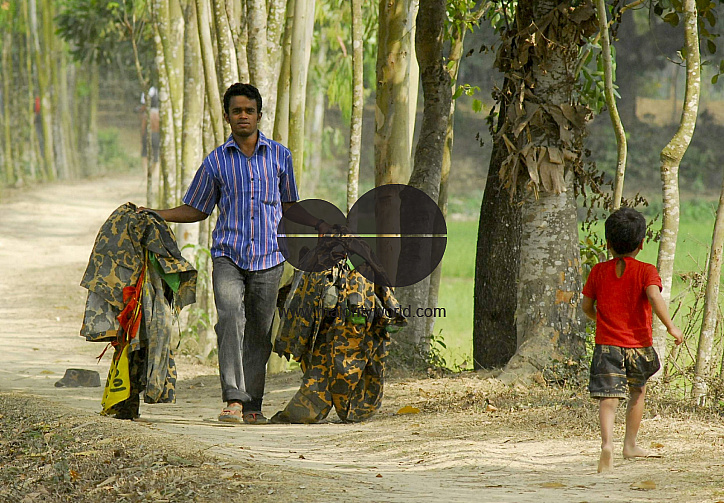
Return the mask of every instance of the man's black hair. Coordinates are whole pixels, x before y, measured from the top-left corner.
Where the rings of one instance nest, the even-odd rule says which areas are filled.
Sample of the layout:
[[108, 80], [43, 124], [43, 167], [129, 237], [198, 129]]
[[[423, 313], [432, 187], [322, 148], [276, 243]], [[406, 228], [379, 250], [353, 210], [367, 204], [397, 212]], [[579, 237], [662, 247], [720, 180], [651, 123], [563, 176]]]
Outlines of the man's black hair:
[[235, 83], [227, 89], [224, 95], [224, 110], [227, 115], [229, 114], [230, 101], [233, 96], [244, 96], [257, 102], [257, 113], [261, 113], [262, 109], [262, 98], [258, 89], [250, 84]]
[[646, 233], [646, 221], [643, 215], [635, 209], [627, 207], [623, 207], [610, 215], [605, 222], [605, 237], [614, 252], [619, 255], [623, 255], [632, 252], [637, 249], [644, 238]]

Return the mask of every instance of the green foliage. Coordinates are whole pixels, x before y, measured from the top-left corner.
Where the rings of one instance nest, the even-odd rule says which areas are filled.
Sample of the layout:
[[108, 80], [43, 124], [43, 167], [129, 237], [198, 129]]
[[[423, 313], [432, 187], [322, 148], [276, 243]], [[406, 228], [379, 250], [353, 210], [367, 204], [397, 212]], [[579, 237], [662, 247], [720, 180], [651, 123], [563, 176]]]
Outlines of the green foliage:
[[[590, 108], [598, 115], [606, 105], [604, 86], [604, 63], [601, 45], [592, 38], [581, 47], [579, 54], [581, 59], [579, 77], [579, 94], [582, 102]], [[616, 77], [616, 54], [614, 45], [610, 45], [612, 66], [612, 79], [615, 83]], [[618, 91], [618, 87], [614, 82], [613, 87], [615, 97], [620, 98]]]
[[515, 14], [518, 2], [517, 0], [512, 0], [508, 2], [502, 1], [496, 1], [486, 2], [484, 6], [484, 13], [483, 18], [487, 20], [492, 28], [498, 33], [502, 32], [504, 30], [509, 30], [514, 24]]
[[[702, 65], [714, 64], [717, 47], [717, 40], [721, 35], [716, 29], [718, 18], [718, 7], [722, 4], [722, 0], [718, 2], [711, 0], [696, 0], [698, 27], [700, 42], [700, 50], [702, 57]], [[653, 13], [660, 17], [664, 22], [674, 27], [682, 23], [684, 19], [684, 0], [656, 0], [652, 2]], [[718, 72], [711, 79], [712, 84], [716, 84], [720, 75], [724, 74], [724, 59], [720, 59], [717, 66]], [[685, 61], [685, 50], [681, 49], [680, 54], [681, 59]]]
[[123, 54], [127, 55], [126, 61], [132, 57], [133, 51], [130, 40], [135, 40], [139, 51], [139, 56], [144, 66], [150, 66], [154, 54], [151, 25], [147, 23], [149, 12], [146, 0], [61, 0], [59, 4], [59, 12], [55, 19], [58, 34], [71, 45], [70, 53], [78, 62], [91, 60], [99, 63], [124, 62]]
[[472, 32], [480, 17], [484, 12], [490, 2], [485, 3], [481, 8], [476, 9], [477, 0], [448, 0], [446, 7], [447, 18], [445, 28], [445, 39], [453, 39], [455, 31], [468, 31]]

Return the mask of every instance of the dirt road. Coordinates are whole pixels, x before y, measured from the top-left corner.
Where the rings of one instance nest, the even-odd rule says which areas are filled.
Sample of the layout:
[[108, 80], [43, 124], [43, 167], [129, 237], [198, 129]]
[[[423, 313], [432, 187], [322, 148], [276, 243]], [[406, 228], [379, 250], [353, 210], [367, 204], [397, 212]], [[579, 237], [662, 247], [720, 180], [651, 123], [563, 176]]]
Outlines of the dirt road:
[[[599, 502], [715, 502], [724, 499], [724, 429], [720, 422], [691, 417], [683, 413], [646, 413], [640, 436], [642, 445], [662, 454], [662, 458], [625, 462], [617, 452], [615, 472], [603, 476], [595, 473], [598, 445], [594, 407], [583, 394], [548, 390], [509, 390], [493, 379], [480, 375], [435, 379], [403, 380], [388, 383], [381, 413], [368, 423], [349, 425], [332, 421], [319, 425], [226, 426], [214, 421], [221, 407], [217, 370], [180, 361], [178, 399], [176, 405], [142, 405], [141, 414], [150, 422], [144, 425], [117, 421], [117, 427], [170, 438], [180, 446], [198, 442], [217, 457], [275, 475], [289, 486], [314, 495], [309, 480], [318, 480], [326, 501], [366, 501]], [[103, 348], [78, 337], [86, 292], [78, 285], [100, 225], [115, 208], [126, 201], [142, 202], [144, 190], [142, 176], [127, 174], [80, 182], [52, 184], [9, 193], [0, 207], [0, 385], [0, 391], [37, 399], [51, 413], [56, 402], [91, 421], [111, 421], [99, 416], [101, 388], [69, 389], [53, 387], [67, 368], [96, 369], [104, 379], [108, 368], [108, 356], [98, 365], [95, 358]], [[291, 373], [269, 378], [264, 408], [268, 416], [280, 409], [297, 389], [299, 375]], [[406, 404], [422, 408], [419, 414], [393, 415]], [[623, 435], [620, 416], [617, 429], [618, 446]], [[486, 398], [498, 409], [486, 408]]]

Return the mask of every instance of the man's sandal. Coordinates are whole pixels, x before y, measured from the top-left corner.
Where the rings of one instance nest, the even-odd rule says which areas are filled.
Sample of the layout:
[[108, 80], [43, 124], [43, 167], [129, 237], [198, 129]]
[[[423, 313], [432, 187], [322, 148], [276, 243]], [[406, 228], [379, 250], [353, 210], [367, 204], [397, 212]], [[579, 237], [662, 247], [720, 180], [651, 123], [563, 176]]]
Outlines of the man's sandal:
[[222, 410], [221, 414], [218, 417], [218, 421], [223, 422], [241, 424], [242, 422], [242, 408], [241, 404], [233, 403], [228, 406]]

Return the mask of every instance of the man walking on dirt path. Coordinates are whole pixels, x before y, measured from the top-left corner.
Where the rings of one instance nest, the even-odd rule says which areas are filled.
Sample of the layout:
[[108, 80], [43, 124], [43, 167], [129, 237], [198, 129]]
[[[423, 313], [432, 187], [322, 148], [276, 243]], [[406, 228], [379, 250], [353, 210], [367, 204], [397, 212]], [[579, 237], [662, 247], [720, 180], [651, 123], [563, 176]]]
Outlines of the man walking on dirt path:
[[[282, 216], [299, 198], [296, 185], [290, 151], [280, 143], [270, 140], [256, 128], [262, 116], [262, 97], [253, 85], [237, 83], [228, 88], [224, 96], [224, 118], [231, 128], [231, 136], [204, 159], [183, 199], [184, 204], [171, 209], [155, 210], [161, 217], [170, 222], [188, 223], [204, 220], [217, 205], [219, 209], [211, 251], [213, 266], [212, 280], [218, 317], [216, 328], [222, 398], [227, 404], [219, 416], [219, 421], [262, 425], [268, 421], [261, 412], [265, 384], [266, 364], [271, 352], [270, 332], [284, 260], [277, 241], [277, 227]], [[305, 213], [293, 220], [326, 232], [327, 224]]]

